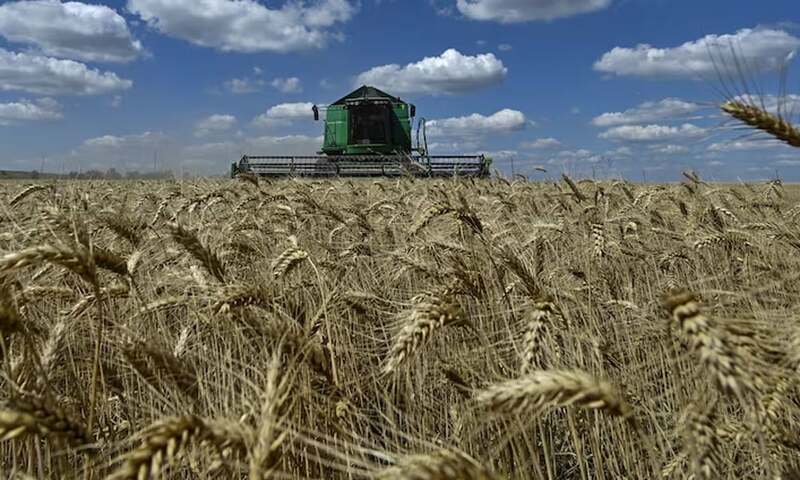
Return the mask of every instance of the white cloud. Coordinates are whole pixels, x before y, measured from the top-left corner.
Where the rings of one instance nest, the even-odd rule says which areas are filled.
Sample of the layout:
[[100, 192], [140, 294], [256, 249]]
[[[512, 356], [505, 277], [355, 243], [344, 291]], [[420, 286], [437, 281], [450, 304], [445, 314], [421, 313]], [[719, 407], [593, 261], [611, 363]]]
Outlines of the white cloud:
[[631, 148], [626, 146], [621, 146], [611, 150], [605, 152], [606, 155], [612, 157], [629, 157], [633, 155], [633, 152]]
[[228, 131], [234, 127], [237, 121], [235, 116], [224, 114], [214, 114], [197, 122], [195, 126], [195, 136], [202, 137], [210, 134]]
[[546, 138], [540, 138], [533, 141], [522, 142], [520, 145], [523, 148], [530, 149], [543, 150], [554, 149], [562, 147], [563, 145], [560, 141], [551, 137]]
[[[303, 90], [301, 81], [298, 77], [278, 78], [268, 81], [262, 78], [245, 76], [241, 78], [234, 78], [226, 81], [223, 83], [225, 90], [235, 94], [245, 94], [257, 92], [262, 90], [268, 85], [283, 93], [299, 93]], [[255, 75], [260, 75], [262, 70], [258, 69]]]
[[264, 113], [256, 117], [252, 122], [253, 125], [259, 127], [270, 127], [282, 125], [287, 125], [294, 121], [304, 119], [309, 120], [313, 118], [312, 109], [314, 104], [309, 102], [297, 102], [295, 103], [286, 103], [276, 105], [270, 108]]
[[528, 122], [522, 112], [510, 109], [503, 109], [489, 116], [474, 113], [468, 116], [449, 118], [429, 121], [427, 124], [428, 136], [442, 136], [446, 137], [483, 135], [493, 133], [506, 133], [524, 129]]
[[171, 169], [176, 174], [223, 174], [227, 173], [231, 163], [239, 160], [243, 154], [256, 155], [315, 155], [323, 143], [323, 136], [292, 135], [280, 136], [231, 137], [229, 141], [191, 144], [181, 144], [168, 136], [157, 132], [145, 132], [140, 134], [120, 135], [107, 135], [86, 140], [80, 146], [64, 156], [67, 170], [107, 169], [151, 171], [156, 163], [157, 169]]
[[587, 149], [578, 149], [576, 150], [566, 150], [559, 152], [548, 160], [547, 163], [553, 165], [564, 165], [575, 162], [586, 163], [597, 163], [605, 159], [605, 157]]
[[402, 66], [395, 64], [379, 66], [362, 73], [357, 78], [356, 83], [374, 86], [385, 89], [394, 94], [422, 93], [427, 94], [456, 94], [487, 87], [499, 83], [506, 77], [507, 69], [502, 62], [491, 53], [472, 56], [461, 54], [457, 49], [449, 49], [437, 57], [427, 57], [420, 61]]
[[288, 135], [286, 136], [272, 136], [244, 137], [235, 142], [219, 142], [185, 146], [179, 151], [178, 156], [184, 165], [195, 171], [203, 173], [219, 173], [227, 169], [230, 163], [238, 160], [243, 154], [256, 155], [315, 155], [322, 145], [323, 136], [316, 137], [304, 135]]
[[270, 85], [274, 88], [278, 90], [283, 93], [299, 93], [303, 90], [301, 82], [299, 78], [295, 77], [288, 78], [276, 78], [271, 81]]
[[124, 18], [114, 10], [104, 5], [94, 5], [78, 2], [61, 2], [57, 0], [31, 0], [10, 2], [0, 5], [0, 35], [12, 42], [31, 45], [46, 55], [85, 61], [126, 62], [133, 60], [143, 54], [142, 44], [133, 38]]
[[224, 82], [225, 89], [234, 94], [244, 94], [257, 92], [261, 90], [266, 83], [263, 79], [257, 78], [243, 77], [245, 78], [234, 78]]
[[519, 152], [515, 150], [489, 150], [479, 153], [491, 158], [495, 161], [500, 161], [507, 160], [512, 158], [516, 158], [519, 154]]
[[174, 141], [168, 136], [159, 132], [147, 131], [139, 134], [117, 135], [111, 134], [87, 139], [76, 148], [60, 157], [53, 158], [57, 162], [62, 161], [66, 170], [83, 171], [94, 169], [105, 171], [112, 168], [122, 171], [136, 170], [150, 172], [155, 168], [160, 169], [172, 169], [176, 152]]
[[791, 159], [781, 159], [774, 162], [773, 161], [773, 165], [779, 166], [794, 167], [800, 167], [800, 159], [793, 160]]
[[336, 24], [348, 21], [356, 13], [356, 8], [347, 0], [317, 0], [313, 2], [288, 2], [279, 8], [269, 8], [261, 2], [254, 0], [128, 0], [128, 10], [137, 14], [152, 27], [167, 35], [183, 39], [195, 44], [220, 50], [251, 53], [264, 51], [287, 52], [324, 47], [334, 35], [328, 29]]
[[0, 126], [4, 126], [15, 125], [26, 122], [48, 121], [59, 120], [63, 118], [62, 106], [55, 100], [48, 98], [43, 98], [33, 101], [23, 99], [16, 102], [4, 103], [0, 103]]
[[481, 147], [480, 143], [474, 137], [469, 139], [461, 139], [460, 141], [446, 142], [433, 142], [428, 144], [428, 151], [433, 154], [465, 154], [465, 152], [472, 152], [476, 151]]
[[684, 154], [689, 152], [689, 148], [683, 145], [668, 144], [666, 145], [655, 145], [650, 148], [651, 152], [668, 155], [673, 155]]
[[[773, 70], [781, 67], [790, 53], [800, 47], [800, 38], [795, 37], [784, 31], [764, 28], [757, 29], [742, 29], [734, 34], [712, 35], [671, 48], [657, 48], [647, 44], [642, 44], [632, 48], [616, 47], [602, 56], [594, 65], [595, 70], [618, 75], [631, 75], [655, 77], [679, 77], [716, 76], [717, 70], [724, 74], [738, 78], [740, 74], [737, 69], [742, 64], [748, 73]], [[736, 56], [741, 63], [737, 64], [731, 57], [731, 47], [736, 51]]]
[[594, 126], [606, 127], [629, 124], [643, 123], [678, 117], [683, 117], [700, 109], [702, 105], [674, 98], [666, 98], [657, 102], [645, 102], [634, 108], [629, 109], [622, 112], [608, 112], [596, 117], [591, 121]]
[[499, 44], [497, 48], [498, 48], [499, 51], [504, 52], [511, 51], [513, 48], [513, 46], [509, 44]]
[[698, 138], [706, 135], [706, 130], [691, 124], [686, 123], [679, 126], [649, 125], [644, 126], [634, 125], [627, 125], [612, 128], [600, 134], [600, 138], [611, 140], [633, 142], [665, 142]]
[[457, 0], [457, 8], [464, 15], [474, 20], [495, 21], [503, 23], [512, 23], [539, 20], [551, 20], [604, 9], [611, 5], [612, 0]]
[[79, 95], [91, 95], [104, 94], [129, 89], [133, 84], [131, 80], [122, 79], [112, 72], [102, 72], [96, 69], [91, 69], [84, 64], [75, 61], [58, 59], [25, 53], [15, 53], [0, 48], [0, 90], [17, 90], [46, 95], [72, 94]]
[[714, 152], [750, 151], [755, 150], [759, 150], [784, 146], [784, 144], [776, 140], [766, 139], [755, 139], [751, 140], [734, 140], [730, 141], [713, 143], [707, 147], [708, 150]]
[[152, 147], [167, 139], [165, 135], [159, 132], [152, 132], [148, 131], [141, 134], [135, 134], [119, 136], [115, 135], [107, 135], [88, 139], [83, 142], [82, 148], [96, 150], [107, 150], [130, 149]]

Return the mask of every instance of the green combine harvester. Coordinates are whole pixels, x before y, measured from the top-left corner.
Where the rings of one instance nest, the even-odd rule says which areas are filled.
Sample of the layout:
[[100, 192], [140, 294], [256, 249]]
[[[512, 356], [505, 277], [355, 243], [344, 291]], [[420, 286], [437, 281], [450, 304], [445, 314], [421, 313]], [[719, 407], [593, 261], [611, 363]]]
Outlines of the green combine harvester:
[[[483, 155], [471, 156], [428, 156], [424, 118], [417, 121], [416, 148], [412, 144], [412, 129], [416, 107], [374, 87], [363, 86], [326, 107], [326, 113], [323, 149], [315, 156], [263, 156], [245, 155], [231, 166], [231, 176], [247, 173], [270, 177], [297, 176], [324, 177], [336, 176], [359, 177], [399, 176], [436, 177], [467, 176], [488, 177], [491, 160]], [[319, 120], [320, 109], [315, 105], [312, 110], [315, 120]]]

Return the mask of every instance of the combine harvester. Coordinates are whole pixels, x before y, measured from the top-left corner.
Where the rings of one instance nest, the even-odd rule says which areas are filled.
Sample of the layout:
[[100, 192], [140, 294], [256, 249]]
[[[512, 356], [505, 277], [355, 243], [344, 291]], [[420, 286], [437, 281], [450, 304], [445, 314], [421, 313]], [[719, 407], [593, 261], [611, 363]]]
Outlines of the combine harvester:
[[[326, 112], [323, 149], [315, 156], [261, 156], [245, 155], [231, 166], [231, 176], [246, 173], [269, 177], [299, 176], [304, 177], [329, 177], [333, 176], [362, 177], [398, 176], [437, 177], [467, 176], [488, 177], [491, 160], [483, 155], [473, 156], [428, 156], [424, 119], [419, 120], [416, 133], [417, 147], [412, 147], [412, 127], [416, 107], [373, 87], [363, 86], [328, 106]], [[315, 105], [312, 110], [315, 120], [319, 120], [319, 108]]]

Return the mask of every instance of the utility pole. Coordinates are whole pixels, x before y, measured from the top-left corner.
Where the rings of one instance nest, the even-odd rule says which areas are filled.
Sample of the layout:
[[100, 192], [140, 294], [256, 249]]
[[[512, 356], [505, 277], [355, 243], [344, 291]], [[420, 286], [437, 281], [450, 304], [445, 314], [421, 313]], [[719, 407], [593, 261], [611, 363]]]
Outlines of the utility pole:
[[509, 157], [511, 158], [512, 176], [512, 179], [515, 175], [515, 157], [513, 156]]

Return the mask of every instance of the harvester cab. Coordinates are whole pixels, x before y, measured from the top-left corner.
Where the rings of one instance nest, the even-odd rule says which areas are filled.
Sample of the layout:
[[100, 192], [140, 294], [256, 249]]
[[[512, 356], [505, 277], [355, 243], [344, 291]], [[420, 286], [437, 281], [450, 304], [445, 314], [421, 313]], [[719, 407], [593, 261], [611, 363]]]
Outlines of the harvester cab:
[[[417, 147], [412, 146], [412, 129], [417, 107], [374, 87], [363, 86], [324, 108], [325, 114], [323, 144], [318, 156], [257, 156], [245, 155], [230, 168], [232, 176], [244, 172], [267, 176], [363, 176], [367, 177], [384, 176], [488, 176], [490, 160], [482, 155], [474, 156], [428, 156], [424, 119], [419, 120], [417, 130]], [[315, 120], [320, 120], [321, 107], [313, 105], [312, 112]]]

